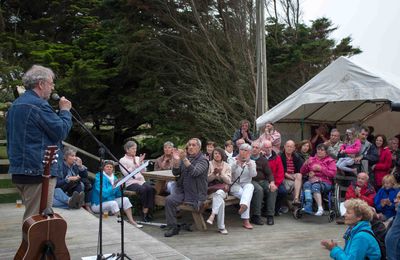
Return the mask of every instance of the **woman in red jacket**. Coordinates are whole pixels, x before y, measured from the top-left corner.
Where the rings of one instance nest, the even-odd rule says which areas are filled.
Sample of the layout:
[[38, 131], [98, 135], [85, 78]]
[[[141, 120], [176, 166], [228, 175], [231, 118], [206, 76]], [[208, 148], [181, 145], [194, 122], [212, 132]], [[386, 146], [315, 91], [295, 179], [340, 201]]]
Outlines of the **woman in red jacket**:
[[382, 180], [384, 176], [389, 174], [390, 168], [392, 164], [392, 158], [390, 150], [387, 146], [387, 140], [385, 136], [381, 134], [378, 134], [375, 138], [375, 144], [377, 148], [379, 155], [379, 160], [376, 164], [371, 167], [374, 173], [374, 179], [375, 177], [374, 183], [375, 189], [378, 190], [382, 185]]

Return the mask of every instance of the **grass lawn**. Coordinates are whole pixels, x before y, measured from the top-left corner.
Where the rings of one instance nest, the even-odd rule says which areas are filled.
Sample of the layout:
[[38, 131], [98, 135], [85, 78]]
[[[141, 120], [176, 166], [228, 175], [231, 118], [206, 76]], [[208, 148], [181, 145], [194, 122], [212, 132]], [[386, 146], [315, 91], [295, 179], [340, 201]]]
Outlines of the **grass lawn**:
[[15, 203], [17, 199], [21, 199], [20, 195], [18, 193], [14, 193], [12, 194], [0, 194], [0, 204], [3, 203]]
[[8, 157], [6, 149], [6, 146], [0, 146], [0, 159], [7, 159]]
[[0, 180], [0, 188], [11, 188], [15, 187], [11, 180], [12, 179], [2, 179], [4, 180]]

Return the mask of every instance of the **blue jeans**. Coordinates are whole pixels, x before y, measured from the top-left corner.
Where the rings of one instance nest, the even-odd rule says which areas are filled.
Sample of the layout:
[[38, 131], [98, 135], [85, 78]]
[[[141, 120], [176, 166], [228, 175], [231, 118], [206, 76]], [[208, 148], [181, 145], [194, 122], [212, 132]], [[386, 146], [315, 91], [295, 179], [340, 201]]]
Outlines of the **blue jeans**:
[[318, 182], [312, 183], [308, 181], [303, 184], [303, 190], [311, 190], [311, 193], [324, 193], [328, 192], [332, 189], [332, 185], [322, 182]]
[[275, 207], [275, 212], [278, 212], [282, 205], [282, 203], [287, 196], [287, 192], [285, 187], [283, 183], [282, 182], [278, 188], [278, 192]]
[[68, 209], [69, 208], [68, 204], [68, 200], [71, 198], [60, 188], [56, 188], [54, 191], [53, 206], [54, 207], [60, 208], [64, 208]]

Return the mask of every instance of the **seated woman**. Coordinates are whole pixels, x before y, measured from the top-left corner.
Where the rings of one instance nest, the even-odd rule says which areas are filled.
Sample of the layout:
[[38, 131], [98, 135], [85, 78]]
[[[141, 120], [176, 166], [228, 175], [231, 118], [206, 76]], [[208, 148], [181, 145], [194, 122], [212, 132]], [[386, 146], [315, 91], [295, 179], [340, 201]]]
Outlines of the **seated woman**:
[[122, 197], [121, 193], [120, 188], [113, 188], [117, 181], [117, 177], [114, 174], [114, 161], [105, 161], [102, 172], [96, 174], [95, 182], [92, 194], [92, 203], [91, 207], [92, 211], [96, 213], [100, 213], [100, 180], [101, 174], [103, 175], [102, 196], [102, 208], [103, 212], [110, 212], [114, 214], [119, 212], [123, 203], [123, 209], [125, 213], [128, 218], [128, 222], [138, 228], [144, 227], [141, 225], [137, 224], [133, 218], [131, 209], [132, 205], [127, 197]]
[[269, 142], [270, 140], [273, 146], [273, 150], [277, 153], [281, 152], [280, 151], [281, 141], [281, 135], [275, 128], [273, 123], [271, 122], [267, 122], [265, 125], [264, 133], [258, 138], [259, 143], [263, 143], [268, 140]]
[[[173, 153], [174, 149], [174, 144], [170, 141], [168, 141], [164, 143], [163, 148], [163, 155], [157, 158], [154, 165], [154, 170], [156, 171], [171, 170], [172, 168]], [[166, 190], [169, 194], [173, 193], [176, 188], [176, 181], [168, 181], [166, 185]]]
[[399, 188], [395, 188], [396, 183], [397, 184], [395, 179], [393, 175], [387, 175], [383, 178], [382, 182], [383, 186], [382, 187], [377, 193], [374, 200], [375, 205], [377, 212], [378, 213], [382, 213], [384, 217], [383, 221], [392, 217], [396, 214], [394, 201], [396, 197], [397, 194], [400, 190]]
[[63, 166], [63, 170], [62, 177], [58, 177], [57, 182], [56, 188], [61, 188], [68, 196], [72, 196], [74, 192], [80, 193], [80, 196], [85, 196], [85, 201], [89, 207], [90, 197], [90, 192], [92, 188], [92, 185], [88, 177], [87, 167], [84, 166], [81, 159], [76, 156], [76, 150], [67, 146], [63, 151], [64, 155]]
[[308, 176], [308, 180], [303, 184], [303, 187], [305, 195], [305, 202], [304, 211], [308, 213], [312, 214], [312, 194], [318, 206], [318, 211], [314, 214], [317, 216], [323, 215], [322, 196], [322, 192], [327, 192], [331, 190], [333, 182], [332, 181], [336, 174], [336, 164], [334, 159], [330, 157], [327, 153], [328, 146], [322, 143], [317, 146], [316, 156], [310, 157], [303, 165], [300, 170], [301, 174]]
[[371, 220], [373, 215], [373, 211], [366, 202], [359, 199], [351, 199], [345, 202], [346, 213], [345, 214], [345, 224], [349, 225], [344, 235], [345, 243], [344, 249], [340, 248], [334, 240], [322, 240], [320, 244], [330, 251], [330, 257], [333, 259], [364, 259], [377, 260], [381, 258], [381, 254], [379, 244], [372, 234], [372, 230], [369, 223]]
[[300, 143], [296, 145], [296, 152], [299, 156], [302, 159], [303, 163], [311, 156], [313, 149], [312, 151], [312, 146], [311, 142], [307, 139], [304, 140], [300, 142]]
[[254, 188], [252, 182], [252, 178], [257, 175], [255, 161], [250, 159], [252, 148], [249, 144], [245, 143], [240, 146], [239, 155], [235, 158], [235, 162], [230, 165], [232, 170], [232, 179], [231, 194], [236, 197], [240, 199], [240, 208], [238, 212], [243, 220], [243, 227], [247, 229], [251, 229], [254, 227], [249, 223], [250, 213], [250, 204], [252, 199]]
[[355, 128], [351, 128], [346, 130], [346, 138], [343, 145], [340, 148], [338, 155], [339, 158], [336, 165], [339, 169], [344, 171], [349, 172], [356, 174], [357, 173], [357, 169], [348, 167], [353, 165], [355, 161], [354, 160], [355, 157], [358, 156], [361, 150], [361, 142], [359, 138], [357, 138], [357, 134]]
[[[137, 192], [143, 208], [142, 210], [143, 214], [143, 222], [149, 222], [152, 218], [150, 217], [149, 210], [153, 210], [154, 204], [155, 190], [150, 184], [146, 182], [142, 174], [139, 172], [133, 177], [127, 180], [125, 184], [126, 190], [133, 191]], [[133, 171], [142, 164], [145, 154], [140, 155], [140, 157], [136, 156], [137, 144], [133, 141], [129, 141], [124, 144], [124, 149], [126, 153], [124, 157], [119, 160], [120, 168], [123, 175], [126, 176]]]
[[226, 161], [227, 157], [223, 149], [218, 147], [214, 149], [212, 154], [208, 172], [208, 176], [209, 190], [213, 190], [212, 197], [212, 212], [210, 216], [206, 222], [212, 225], [216, 214], [217, 215], [218, 229], [221, 234], [229, 234], [225, 227], [224, 221], [225, 213], [225, 204], [224, 200], [227, 196], [228, 189], [219, 189], [214, 192], [212, 186], [215, 185], [225, 184], [225, 187], [230, 187], [228, 186], [231, 182], [231, 168]]

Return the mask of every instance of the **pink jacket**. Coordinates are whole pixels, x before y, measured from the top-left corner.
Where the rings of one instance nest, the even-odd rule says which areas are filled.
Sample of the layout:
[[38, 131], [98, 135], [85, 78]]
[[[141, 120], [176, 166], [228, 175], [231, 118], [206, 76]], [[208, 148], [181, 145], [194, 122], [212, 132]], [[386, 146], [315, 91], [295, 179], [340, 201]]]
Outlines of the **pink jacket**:
[[[312, 157], [310, 157], [303, 165], [300, 170], [300, 173], [307, 176], [310, 171], [314, 171], [315, 173], [315, 177], [319, 179], [319, 181], [332, 185], [332, 181], [336, 174], [337, 169], [336, 166], [336, 161], [332, 158], [330, 156], [326, 156], [326, 157], [321, 159], [316, 156]], [[319, 171], [313, 170], [314, 166], [317, 166], [318, 164], [321, 168]]]
[[344, 143], [340, 148], [340, 152], [342, 150], [344, 150], [346, 154], [350, 154], [357, 155], [359, 152], [360, 154], [362, 144], [361, 143], [360, 139], [355, 139], [353, 144], [348, 144]]
[[[120, 169], [121, 171], [124, 176], [128, 175], [130, 173], [140, 166], [139, 159], [139, 157], [137, 156], [133, 157], [126, 155], [120, 159], [119, 162], [121, 164], [130, 172], [127, 173], [121, 166]], [[145, 182], [145, 178], [140, 172], [135, 175], [135, 180], [134, 178], [130, 178], [126, 183], [126, 187], [128, 187], [130, 185], [135, 183], [141, 185]]]
[[267, 140], [271, 141], [273, 147], [272, 148], [278, 155], [280, 151], [281, 141], [281, 135], [278, 131], [274, 130], [271, 135], [267, 135], [264, 133], [258, 138], [258, 142], [259, 140], [262, 144], [263, 143]]

